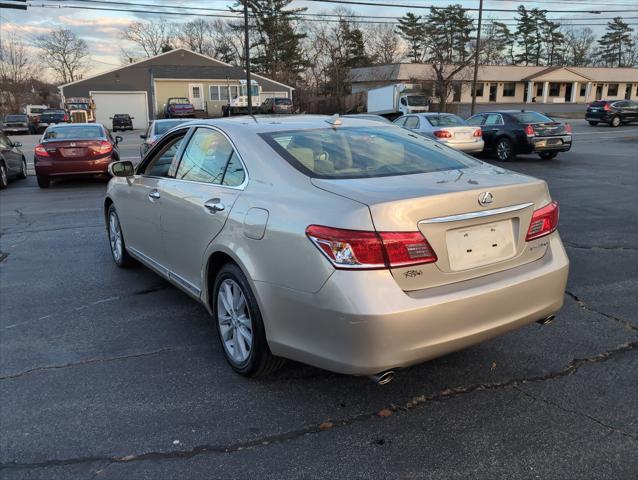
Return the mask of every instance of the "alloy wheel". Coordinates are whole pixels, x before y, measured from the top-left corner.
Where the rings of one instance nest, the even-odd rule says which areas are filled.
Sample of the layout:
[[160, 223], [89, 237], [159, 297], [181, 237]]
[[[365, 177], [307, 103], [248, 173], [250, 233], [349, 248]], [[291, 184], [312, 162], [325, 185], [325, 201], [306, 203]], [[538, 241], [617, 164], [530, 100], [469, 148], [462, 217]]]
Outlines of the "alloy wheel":
[[497, 146], [497, 155], [499, 160], [504, 161], [508, 159], [510, 155], [511, 151], [511, 147], [507, 141], [500, 141]]
[[611, 125], [613, 127], [617, 127], [620, 125], [621, 121], [620, 117], [616, 116], [612, 118]]
[[27, 167], [26, 160], [24, 159], [22, 160], [21, 171], [21, 178], [27, 178]]
[[227, 278], [219, 286], [217, 294], [217, 319], [222, 340], [225, 349], [229, 357], [237, 364], [243, 364], [249, 357], [251, 352], [253, 341], [253, 331], [251, 318], [250, 314], [244, 293], [238, 283], [231, 279]]
[[1, 165], [0, 166], [0, 187], [5, 188], [8, 184], [8, 178], [6, 168], [3, 164]]
[[112, 212], [109, 218], [109, 237], [112, 253], [114, 258], [116, 262], [120, 261], [122, 257], [122, 236], [120, 224], [116, 214]]

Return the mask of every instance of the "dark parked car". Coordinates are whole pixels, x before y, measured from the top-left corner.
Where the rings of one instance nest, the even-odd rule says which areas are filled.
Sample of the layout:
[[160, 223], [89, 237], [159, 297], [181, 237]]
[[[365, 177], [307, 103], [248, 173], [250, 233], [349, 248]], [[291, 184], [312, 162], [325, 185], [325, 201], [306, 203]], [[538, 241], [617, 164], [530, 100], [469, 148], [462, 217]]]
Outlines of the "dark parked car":
[[135, 117], [132, 117], [128, 114], [115, 114], [114, 116], [109, 118], [112, 120], [112, 131], [125, 130], [133, 130], [133, 125], [132, 121]]
[[195, 114], [195, 110], [193, 106], [188, 98], [178, 97], [168, 98], [165, 108], [164, 113], [165, 118], [175, 118], [179, 117], [194, 118]]
[[150, 148], [169, 130], [179, 124], [191, 120], [187, 119], [160, 119], [152, 122], [145, 133], [139, 136], [144, 140], [140, 147], [140, 156], [143, 157]]
[[102, 125], [98, 123], [84, 123], [80, 124], [56, 125], [49, 127], [45, 133], [40, 144], [35, 147], [34, 158], [34, 164], [39, 188], [48, 188], [52, 177], [85, 176], [101, 176], [108, 177], [108, 168], [111, 163], [120, 159], [117, 145], [123, 138], [118, 136], [114, 140], [109, 131]]
[[638, 122], [638, 102], [631, 100], [600, 100], [589, 103], [585, 117], [590, 125], [594, 126], [600, 123], [606, 123], [613, 127], [619, 127], [622, 123]]
[[62, 123], [70, 123], [70, 117], [67, 112], [63, 109], [49, 109], [43, 111], [38, 120], [37, 129], [36, 127], [37, 133], [41, 133], [50, 125]]
[[4, 120], [2, 127], [2, 131], [7, 135], [12, 134], [30, 134], [29, 120], [27, 115], [19, 114], [15, 114], [13, 115], [7, 115]]
[[553, 159], [558, 153], [570, 150], [572, 143], [572, 125], [557, 122], [539, 112], [507, 110], [509, 111], [482, 112], [469, 118], [468, 123], [474, 126], [480, 126], [482, 130], [482, 136], [485, 143], [485, 150], [493, 152], [498, 160], [503, 161], [511, 160], [518, 154], [538, 153], [542, 159]]
[[286, 98], [274, 97], [276, 98], [266, 98], [263, 102], [260, 107], [260, 113], [267, 114], [289, 114], [293, 112], [293, 104], [290, 99]]
[[24, 179], [27, 175], [27, 166], [25, 157], [23, 153], [19, 148], [23, 145], [19, 142], [13, 142], [2, 132], [0, 132], [0, 189], [4, 189], [7, 187], [9, 178], [15, 177]]

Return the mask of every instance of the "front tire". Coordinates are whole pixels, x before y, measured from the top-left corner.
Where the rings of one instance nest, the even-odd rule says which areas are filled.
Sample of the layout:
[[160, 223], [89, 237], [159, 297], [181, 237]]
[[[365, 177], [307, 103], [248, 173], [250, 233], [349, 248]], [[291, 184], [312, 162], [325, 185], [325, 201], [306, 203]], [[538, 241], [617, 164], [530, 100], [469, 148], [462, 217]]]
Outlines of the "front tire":
[[107, 215], [108, 223], [107, 229], [108, 233], [109, 243], [113, 259], [116, 265], [121, 268], [125, 268], [134, 264], [134, 260], [127, 252], [119, 218], [113, 203], [109, 207]]
[[495, 149], [496, 153], [496, 157], [499, 161], [506, 162], [512, 160], [514, 157], [513, 146], [511, 141], [507, 138], [503, 137], [497, 141]]
[[620, 126], [622, 122], [621, 123], [621, 118], [618, 116], [613, 116], [610, 122], [610, 126], [616, 128]]
[[268, 347], [262, 317], [255, 297], [245, 276], [239, 267], [233, 263], [228, 263], [221, 268], [214, 282], [212, 300], [213, 314], [225, 358], [235, 372], [248, 377], [267, 376], [282, 366], [284, 360], [274, 356]]
[[539, 155], [541, 159], [548, 160], [555, 158], [558, 154], [558, 152], [540, 152]]
[[40, 189], [49, 188], [50, 184], [50, 178], [47, 176], [41, 175], [37, 175], [37, 182]]
[[4, 163], [0, 163], [0, 189], [6, 189], [8, 185], [8, 174], [6, 166]]
[[26, 179], [27, 177], [27, 165], [26, 160], [23, 156], [22, 160], [21, 169], [19, 176], [20, 179]]

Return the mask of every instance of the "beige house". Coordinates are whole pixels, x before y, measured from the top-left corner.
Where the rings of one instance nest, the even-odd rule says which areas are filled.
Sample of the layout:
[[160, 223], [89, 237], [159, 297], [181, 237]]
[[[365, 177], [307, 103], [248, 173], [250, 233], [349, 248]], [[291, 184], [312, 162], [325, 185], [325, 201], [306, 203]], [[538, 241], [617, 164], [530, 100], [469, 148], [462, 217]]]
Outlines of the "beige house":
[[[477, 89], [477, 103], [586, 103], [599, 99], [638, 99], [638, 68], [565, 67], [484, 65], [479, 67]], [[430, 64], [401, 63], [352, 69], [351, 76], [353, 94], [388, 84], [406, 82], [422, 84], [427, 94], [433, 95], [434, 72]], [[471, 103], [473, 68], [466, 68], [457, 74], [453, 83], [449, 101], [463, 103]]]

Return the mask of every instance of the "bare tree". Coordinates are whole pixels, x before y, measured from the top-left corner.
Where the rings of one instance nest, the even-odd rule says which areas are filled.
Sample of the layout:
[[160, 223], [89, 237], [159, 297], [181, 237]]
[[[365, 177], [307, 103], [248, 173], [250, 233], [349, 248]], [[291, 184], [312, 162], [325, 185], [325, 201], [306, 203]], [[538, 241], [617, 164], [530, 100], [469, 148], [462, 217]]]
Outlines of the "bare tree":
[[71, 82], [79, 79], [81, 75], [86, 69], [86, 62], [89, 56], [88, 47], [85, 41], [81, 39], [70, 30], [62, 28], [59, 28], [52, 31], [48, 34], [39, 36], [34, 44], [41, 50], [40, 57], [41, 61], [50, 68], [63, 83]]
[[[163, 19], [157, 22], [132, 22], [124, 31], [124, 38], [134, 44], [142, 52], [145, 57], [151, 57], [171, 49], [176, 39], [176, 35], [175, 26]], [[130, 57], [134, 58], [134, 56], [126, 54]]]
[[383, 24], [370, 25], [364, 32], [366, 37], [366, 44], [369, 55], [376, 63], [386, 64], [397, 63], [405, 54], [405, 49], [400, 38], [396, 33], [391, 25]]
[[2, 43], [0, 46], [0, 76], [1, 90], [5, 93], [10, 111], [17, 112], [23, 101], [29, 94], [29, 83], [35, 73], [35, 67], [31, 60], [23, 43], [12, 39]]
[[589, 27], [577, 29], [568, 25], [563, 27], [565, 39], [565, 64], [573, 66], [590, 66], [592, 63], [593, 50], [596, 38], [592, 30]]
[[212, 53], [215, 58], [224, 62], [237, 66], [243, 67], [245, 54], [244, 43], [244, 36], [241, 27], [244, 23], [232, 22], [227, 22], [221, 19], [217, 19], [212, 23], [211, 30], [212, 36], [211, 41]]
[[213, 24], [208, 20], [200, 18], [183, 24], [177, 33], [177, 37], [180, 43], [183, 47], [200, 54], [209, 55], [214, 55], [214, 49], [212, 40], [213, 30]]

